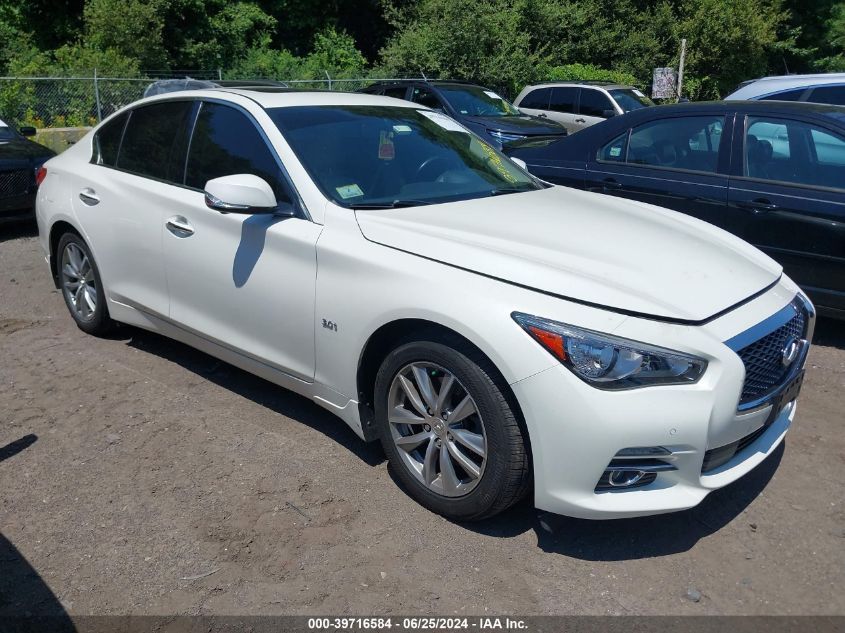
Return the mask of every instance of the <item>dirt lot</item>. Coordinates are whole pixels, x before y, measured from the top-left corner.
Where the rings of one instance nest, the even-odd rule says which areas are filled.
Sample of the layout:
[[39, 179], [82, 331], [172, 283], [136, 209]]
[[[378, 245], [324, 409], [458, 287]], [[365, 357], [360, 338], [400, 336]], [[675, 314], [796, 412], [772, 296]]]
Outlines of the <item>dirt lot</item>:
[[396, 487], [378, 446], [362, 444], [343, 424], [311, 403], [180, 344], [127, 327], [108, 340], [88, 337], [74, 326], [40, 256], [33, 225], [0, 228], [0, 613], [143, 614], [711, 614], [845, 614], [845, 433], [845, 324], [820, 320], [795, 426], [784, 446], [752, 474], [710, 497], [695, 510], [656, 518], [596, 523], [540, 514], [527, 503], [494, 520], [474, 525], [456, 525], [422, 509]]

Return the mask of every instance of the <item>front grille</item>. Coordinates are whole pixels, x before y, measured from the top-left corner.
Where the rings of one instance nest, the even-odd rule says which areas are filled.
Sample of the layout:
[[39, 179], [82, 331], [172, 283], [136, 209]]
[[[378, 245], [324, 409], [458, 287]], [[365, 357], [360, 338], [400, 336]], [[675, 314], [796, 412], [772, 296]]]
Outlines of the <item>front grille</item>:
[[754, 401], [765, 396], [779, 386], [787, 376], [790, 368], [783, 365], [782, 358], [784, 348], [790, 339], [800, 339], [804, 337], [806, 322], [806, 316], [803, 310], [799, 309], [793, 318], [782, 326], [756, 341], [737, 351], [745, 366], [746, 375], [740, 400], [740, 405]]
[[28, 169], [11, 171], [0, 172], [0, 198], [5, 198], [26, 194], [34, 182], [34, 172]]

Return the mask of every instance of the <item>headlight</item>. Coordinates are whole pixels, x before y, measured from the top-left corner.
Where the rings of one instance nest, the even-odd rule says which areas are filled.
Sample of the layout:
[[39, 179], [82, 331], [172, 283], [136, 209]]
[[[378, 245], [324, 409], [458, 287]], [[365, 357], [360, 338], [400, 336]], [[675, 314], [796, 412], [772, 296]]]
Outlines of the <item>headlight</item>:
[[488, 130], [489, 135], [502, 144], [512, 141], [520, 140], [528, 138], [524, 135], [503, 133], [495, 130]]
[[511, 317], [540, 344], [578, 377], [597, 388], [615, 390], [657, 385], [680, 384], [690, 384], [698, 381], [707, 367], [707, 362], [703, 359], [683, 353], [584, 329], [526, 314], [514, 312]]

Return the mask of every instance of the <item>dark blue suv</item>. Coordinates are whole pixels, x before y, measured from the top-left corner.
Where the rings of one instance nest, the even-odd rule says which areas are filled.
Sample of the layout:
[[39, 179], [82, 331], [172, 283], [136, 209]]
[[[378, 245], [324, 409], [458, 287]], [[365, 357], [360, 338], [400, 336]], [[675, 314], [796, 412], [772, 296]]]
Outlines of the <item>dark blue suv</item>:
[[449, 81], [437, 81], [410, 80], [404, 81], [375, 83], [358, 92], [382, 95], [411, 101], [447, 114], [480, 136], [491, 139], [497, 148], [508, 142], [542, 136], [563, 137], [568, 133], [563, 126], [549, 120], [524, 114], [509, 102], [493, 91], [474, 84]]

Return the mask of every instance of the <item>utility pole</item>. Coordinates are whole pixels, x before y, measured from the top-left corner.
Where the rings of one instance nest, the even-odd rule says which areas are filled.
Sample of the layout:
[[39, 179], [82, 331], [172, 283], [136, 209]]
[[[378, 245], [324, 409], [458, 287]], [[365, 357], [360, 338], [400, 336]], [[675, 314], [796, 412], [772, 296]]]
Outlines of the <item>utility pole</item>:
[[681, 41], [681, 47], [680, 54], [678, 75], [677, 86], [677, 101], [680, 101], [682, 94], [684, 67], [686, 49], [686, 45], [687, 41], [684, 37]]

